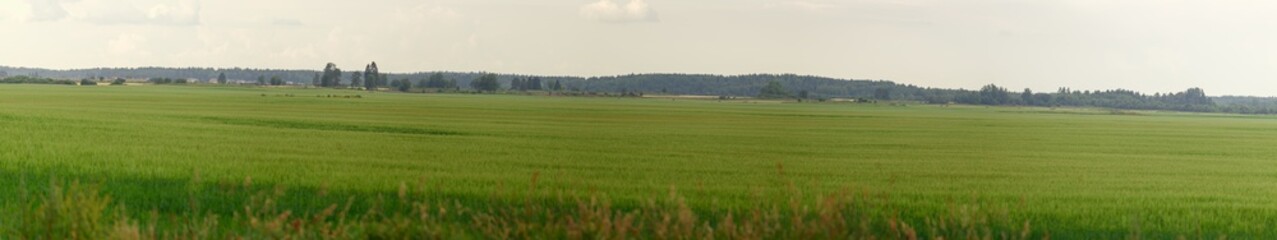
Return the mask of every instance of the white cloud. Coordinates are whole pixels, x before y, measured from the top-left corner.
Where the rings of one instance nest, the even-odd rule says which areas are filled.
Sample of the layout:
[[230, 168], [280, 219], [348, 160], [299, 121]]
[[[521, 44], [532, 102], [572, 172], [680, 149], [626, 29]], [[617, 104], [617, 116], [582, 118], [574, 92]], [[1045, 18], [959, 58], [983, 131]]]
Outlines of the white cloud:
[[236, 29], [204, 28], [199, 28], [196, 33], [196, 37], [201, 44], [197, 44], [195, 48], [184, 51], [178, 54], [179, 57], [188, 58], [206, 58], [219, 57], [229, 55], [232, 49], [244, 51], [255, 51], [253, 41], [247, 38], [247, 34], [244, 30]]
[[80, 0], [81, 1], [66, 6], [72, 19], [92, 23], [110, 25], [166, 25], [187, 26], [200, 24], [200, 4], [199, 0], [155, 1], [119, 1], [97, 0]]
[[643, 22], [659, 22], [658, 14], [643, 0], [629, 0], [623, 6], [612, 0], [600, 0], [600, 1], [588, 4], [580, 7], [580, 15], [591, 20], [614, 23]]
[[149, 51], [141, 50], [138, 47], [147, 44], [147, 38], [141, 35], [135, 34], [121, 34], [113, 40], [107, 42], [107, 49], [110, 53], [118, 55], [129, 55], [133, 54], [140, 55], [149, 55]]
[[54, 21], [64, 19], [68, 14], [62, 5], [62, 0], [27, 0], [31, 11], [31, 15], [29, 15], [29, 19], [33, 21]]
[[314, 45], [308, 45], [303, 47], [289, 46], [286, 47], [282, 50], [272, 54], [273, 57], [287, 59], [295, 61], [304, 60], [311, 60], [318, 59], [319, 55], [315, 49]]
[[150, 7], [146, 16], [149, 23], [171, 24], [182, 25], [198, 25], [200, 22], [200, 6], [198, 1], [176, 1], [173, 5], [165, 4], [158, 4]]

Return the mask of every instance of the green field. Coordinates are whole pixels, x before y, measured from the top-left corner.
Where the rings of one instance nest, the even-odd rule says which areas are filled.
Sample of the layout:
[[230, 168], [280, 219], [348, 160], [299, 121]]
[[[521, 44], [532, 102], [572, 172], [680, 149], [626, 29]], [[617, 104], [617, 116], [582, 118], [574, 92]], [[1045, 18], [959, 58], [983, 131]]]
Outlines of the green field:
[[104, 192], [139, 216], [151, 210], [170, 213], [188, 211], [191, 193], [204, 201], [206, 211], [235, 212], [237, 197], [190, 191], [192, 183], [221, 189], [247, 181], [259, 186], [281, 186], [291, 191], [287, 206], [298, 209], [317, 208], [355, 196], [393, 195], [405, 182], [427, 185], [432, 196], [485, 204], [500, 202], [501, 193], [526, 188], [534, 181], [547, 198], [557, 193], [606, 196], [622, 207], [668, 195], [672, 187], [700, 212], [747, 208], [756, 201], [848, 191], [878, 196], [908, 216], [923, 216], [944, 211], [954, 204], [976, 203], [1008, 209], [1013, 218], [1032, 220], [1033, 226], [1059, 237], [1122, 237], [1133, 230], [1152, 236], [1204, 233], [1261, 238], [1277, 235], [1277, 117], [1037, 108], [826, 103], [760, 103], [729, 101], [493, 95], [379, 93], [321, 89], [154, 86], [94, 87], [27, 85], [2, 85], [0, 95], [0, 203], [13, 202], [24, 185], [41, 185], [51, 179], [74, 179], [101, 184]]

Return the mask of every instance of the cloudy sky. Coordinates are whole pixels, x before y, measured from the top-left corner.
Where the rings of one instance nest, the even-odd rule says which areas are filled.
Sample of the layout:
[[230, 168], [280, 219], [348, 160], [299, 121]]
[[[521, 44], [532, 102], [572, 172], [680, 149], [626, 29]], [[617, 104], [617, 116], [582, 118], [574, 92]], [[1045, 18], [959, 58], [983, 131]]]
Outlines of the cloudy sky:
[[796, 73], [860, 79], [883, 79], [926, 86], [973, 89], [987, 83], [1051, 91], [1063, 85], [1077, 89], [1125, 88], [1149, 92], [1170, 92], [1200, 85], [1213, 95], [1277, 95], [1277, 1], [1255, 0], [771, 0], [375, 0], [351, 1], [295, 0], [0, 0], [0, 65], [59, 68], [162, 66], [237, 67], [319, 69], [328, 61], [350, 70], [376, 60], [383, 70], [398, 72], [439, 70], [589, 76], [641, 73]]

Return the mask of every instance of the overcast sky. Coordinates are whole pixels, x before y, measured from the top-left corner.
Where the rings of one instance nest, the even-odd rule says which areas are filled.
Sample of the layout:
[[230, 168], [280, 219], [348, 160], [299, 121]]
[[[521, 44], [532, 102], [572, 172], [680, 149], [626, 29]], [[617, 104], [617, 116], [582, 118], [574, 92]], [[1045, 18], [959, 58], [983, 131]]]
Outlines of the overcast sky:
[[793, 73], [857, 79], [883, 79], [924, 86], [973, 89], [989, 83], [1048, 92], [1064, 86], [1080, 89], [1131, 89], [1148, 92], [1169, 92], [1199, 86], [1214, 94], [1277, 96], [1277, 0], [1161, 0], [1139, 1], [1105, 0], [461, 0], [372, 0], [350, 1], [297, 0], [0, 0], [0, 65], [58, 68], [162, 66], [235, 67], [319, 69], [331, 61], [346, 69], [361, 69], [366, 62], [377, 61], [383, 71], [399, 72], [440, 70], [586, 76], [638, 73], [710, 73], [714, 74]]

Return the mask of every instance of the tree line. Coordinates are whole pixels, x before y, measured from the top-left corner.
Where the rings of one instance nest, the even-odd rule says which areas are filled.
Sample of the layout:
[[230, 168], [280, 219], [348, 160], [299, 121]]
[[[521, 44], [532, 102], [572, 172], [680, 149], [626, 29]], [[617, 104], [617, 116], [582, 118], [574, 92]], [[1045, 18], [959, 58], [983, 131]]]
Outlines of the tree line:
[[71, 85], [76, 85], [76, 82], [71, 80], [57, 79], [37, 77], [27, 76], [11, 76], [0, 79], [0, 83], [5, 84], [48, 84]]
[[[342, 70], [335, 63], [327, 63], [324, 68], [313, 77], [311, 84], [318, 87], [364, 89], [362, 90], [374, 91], [384, 88], [392, 90], [407, 92], [417, 89], [433, 89], [437, 91], [462, 91], [462, 82], [466, 82], [469, 90], [484, 92], [496, 92], [501, 90], [524, 91], [559, 90], [563, 89], [562, 79], [556, 79], [552, 82], [544, 83], [543, 77], [511, 75], [506, 76], [490, 73], [453, 73], [437, 72], [426, 74], [417, 73], [413, 74], [393, 75], [380, 73], [376, 61], [366, 65], [363, 72], [352, 72], [349, 77], [343, 78]], [[473, 76], [467, 80], [459, 80], [455, 75]]]
[[1193, 88], [1181, 92], [1146, 94], [1128, 90], [1081, 91], [1064, 88], [1049, 92], [1013, 91], [992, 84], [975, 90], [930, 88], [879, 80], [838, 79], [815, 76], [788, 74], [756, 74], [731, 76], [703, 74], [638, 74], [597, 77], [538, 76], [476, 72], [445, 72], [385, 73], [373, 62], [364, 66], [363, 71], [344, 72], [335, 64], [330, 63], [320, 70], [287, 70], [240, 68], [102, 68], [67, 70], [54, 70], [31, 68], [0, 67], [0, 72], [6, 76], [0, 83], [25, 82], [34, 83], [63, 82], [56, 79], [98, 78], [119, 79], [148, 79], [157, 84], [175, 84], [183, 80], [193, 83], [278, 85], [303, 85], [321, 87], [405, 91], [470, 91], [487, 92], [510, 91], [553, 91], [571, 95], [641, 96], [645, 94], [698, 95], [818, 100], [839, 98], [882, 101], [907, 101], [944, 104], [1104, 107], [1108, 108], [1242, 113], [1253, 114], [1277, 114], [1277, 100], [1270, 98], [1244, 97], [1208, 97], [1203, 89]]
[[1020, 92], [1012, 92], [996, 85], [991, 84], [983, 87], [978, 92], [971, 92], [957, 95], [951, 102], [965, 104], [1043, 106], [1047, 107], [1066, 106], [1099, 107], [1123, 109], [1165, 110], [1205, 112], [1225, 111], [1199, 88], [1191, 88], [1181, 92], [1169, 93], [1157, 93], [1150, 95], [1130, 90], [1082, 91], [1061, 88], [1053, 93], [1036, 93], [1029, 89], [1025, 89]]

